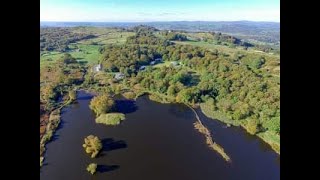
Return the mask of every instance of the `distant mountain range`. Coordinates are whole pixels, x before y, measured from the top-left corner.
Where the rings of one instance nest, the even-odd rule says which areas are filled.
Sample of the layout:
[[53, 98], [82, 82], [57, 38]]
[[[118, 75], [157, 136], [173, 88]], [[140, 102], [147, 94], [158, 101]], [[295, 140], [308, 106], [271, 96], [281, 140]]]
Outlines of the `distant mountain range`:
[[163, 29], [170, 30], [180, 30], [192, 32], [211, 31], [226, 33], [245, 40], [249, 41], [253, 41], [256, 43], [266, 43], [276, 45], [280, 45], [280, 22], [267, 22], [245, 21], [172, 21], [170, 22], [40, 22], [40, 27], [67, 27], [84, 26], [107, 27], [115, 27], [126, 28], [135, 26], [140, 25], [145, 25], [152, 26], [158, 29], [163, 30]]

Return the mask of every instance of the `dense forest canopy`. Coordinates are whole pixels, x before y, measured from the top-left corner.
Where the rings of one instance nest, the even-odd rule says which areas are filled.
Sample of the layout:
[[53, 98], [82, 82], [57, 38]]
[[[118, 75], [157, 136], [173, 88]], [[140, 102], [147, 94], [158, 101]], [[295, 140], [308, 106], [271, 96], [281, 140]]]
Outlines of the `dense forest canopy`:
[[57, 50], [55, 51], [65, 52], [69, 49], [68, 44], [76, 42], [81, 40], [88, 39], [96, 37], [95, 36], [91, 34], [78, 33], [74, 33], [67, 28], [41, 28], [40, 31], [40, 51], [50, 51]]
[[[226, 57], [223, 53], [210, 51], [199, 47], [193, 47], [189, 45], [175, 45], [177, 44], [166, 45], [154, 40], [156, 37], [151, 34], [143, 36], [144, 40], [142, 44], [149, 42], [149, 46], [140, 46], [139, 36], [135, 45], [115, 47], [109, 46], [103, 50], [104, 56], [103, 63], [108, 71], [118, 71], [126, 73], [130, 78], [132, 73], [134, 76], [130, 79], [131, 83], [136, 82], [148, 90], [173, 96], [179, 101], [187, 103], [204, 103], [214, 111], [219, 111], [225, 114], [229, 118], [235, 121], [255, 121], [255, 126], [259, 127], [255, 133], [269, 129], [275, 130], [279, 134], [281, 129], [272, 127], [278, 121], [280, 114], [280, 107], [279, 84], [273, 80], [267, 71], [263, 69], [266, 63], [270, 61], [276, 62], [279, 60], [257, 55], [252, 57], [241, 54], [237, 54], [232, 57]], [[178, 69], [165, 67], [146, 71], [137, 71], [141, 65], [146, 65], [151, 61], [158, 57], [162, 57], [164, 61], [181, 61], [185, 68]], [[186, 69], [201, 74], [198, 83], [190, 87], [188, 82], [194, 77], [189, 77]], [[133, 43], [129, 37], [130, 44]]]

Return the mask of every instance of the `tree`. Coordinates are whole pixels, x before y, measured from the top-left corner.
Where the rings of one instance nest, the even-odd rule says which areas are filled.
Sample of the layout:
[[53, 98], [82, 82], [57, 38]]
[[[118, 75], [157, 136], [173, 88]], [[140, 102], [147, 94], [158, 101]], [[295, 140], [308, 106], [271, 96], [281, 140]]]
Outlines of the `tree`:
[[269, 130], [275, 132], [276, 134], [280, 134], [280, 117], [274, 117], [270, 119], [265, 123], [265, 127]]
[[97, 168], [97, 164], [95, 163], [90, 163], [87, 167], [87, 171], [91, 173], [92, 175], [95, 174]]
[[174, 84], [173, 84], [169, 86], [167, 92], [168, 95], [170, 96], [174, 96], [176, 93], [176, 88]]
[[88, 136], [84, 139], [85, 144], [84, 142], [83, 146], [85, 149], [86, 153], [91, 154], [91, 158], [95, 158], [99, 152], [102, 148], [102, 144], [100, 140], [97, 136], [90, 135]]
[[52, 85], [45, 85], [47, 86], [43, 86], [43, 89], [41, 86], [41, 100], [46, 101], [44, 102], [48, 102], [55, 99], [57, 96], [56, 92], [55, 91], [55, 87]]
[[70, 90], [69, 93], [69, 97], [71, 101], [74, 101], [76, 98], [76, 91], [72, 90]]
[[258, 69], [260, 69], [261, 68], [264, 63], [265, 65], [265, 58], [261, 57], [257, 59], [255, 59], [253, 60], [250, 65], [251, 65], [251, 67]]
[[98, 116], [104, 113], [110, 112], [112, 108], [114, 105], [114, 100], [107, 95], [103, 94], [105, 95], [100, 95], [95, 97], [91, 100], [90, 105], [89, 107], [94, 111], [97, 116]]
[[72, 55], [68, 53], [64, 53], [64, 55], [59, 59], [58, 60], [59, 63], [62, 64], [66, 64], [77, 63], [76, 59], [73, 57], [72, 56]]
[[252, 118], [248, 120], [246, 127], [247, 131], [251, 134], [254, 135], [259, 132], [259, 125], [258, 120]]
[[176, 97], [176, 101], [179, 102], [186, 103], [191, 102], [193, 98], [193, 94], [191, 89], [189, 88], [185, 89], [184, 89], [179, 92]]

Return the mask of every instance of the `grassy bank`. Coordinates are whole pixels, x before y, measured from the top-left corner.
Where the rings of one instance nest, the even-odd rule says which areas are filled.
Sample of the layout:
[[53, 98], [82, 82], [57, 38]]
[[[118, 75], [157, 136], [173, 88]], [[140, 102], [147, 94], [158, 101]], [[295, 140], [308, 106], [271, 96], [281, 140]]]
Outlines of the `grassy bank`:
[[[218, 111], [213, 111], [203, 103], [200, 105], [201, 110], [207, 117], [218, 120], [224, 123], [233, 125], [234, 126], [240, 126], [246, 130], [247, 130], [244, 124], [240, 121], [235, 121], [231, 120], [225, 116], [222, 112]], [[268, 131], [264, 131], [266, 132], [262, 132], [255, 134], [265, 142], [270, 145], [273, 150], [277, 153], [280, 154], [280, 136]]]
[[166, 104], [174, 102], [174, 99], [167, 96], [154, 93], [150, 93], [152, 94], [148, 94], [150, 95], [148, 96], [150, 100], [161, 103], [165, 103]]
[[222, 112], [218, 111], [212, 111], [205, 103], [201, 103], [200, 106], [201, 110], [203, 113], [205, 115], [210, 118], [215, 119], [216, 119], [227, 124], [229, 124], [235, 126], [239, 126], [242, 124], [238, 121], [234, 121], [226, 117]]
[[60, 109], [56, 109], [50, 113], [49, 121], [46, 127], [46, 131], [41, 140], [40, 141], [40, 168], [42, 165], [42, 161], [43, 163], [44, 158], [43, 156], [46, 149], [45, 144], [51, 140], [54, 133], [54, 132], [59, 125], [60, 123]]
[[98, 117], [96, 119], [96, 123], [99, 123], [107, 125], [116, 125], [120, 124], [121, 121], [125, 120], [125, 115], [122, 113], [105, 113], [107, 114], [102, 114]]
[[280, 136], [270, 132], [266, 131], [267, 132], [262, 132], [257, 134], [258, 138], [259, 137], [268, 144], [270, 145], [273, 150], [279, 154], [280, 154]]
[[146, 95], [148, 95], [149, 99], [153, 101], [166, 104], [171, 103], [175, 103], [176, 101], [175, 102], [175, 97], [165, 95], [160, 93], [147, 90], [137, 89], [133, 89], [135, 95], [136, 95], [134, 99], [136, 99], [141, 96]]

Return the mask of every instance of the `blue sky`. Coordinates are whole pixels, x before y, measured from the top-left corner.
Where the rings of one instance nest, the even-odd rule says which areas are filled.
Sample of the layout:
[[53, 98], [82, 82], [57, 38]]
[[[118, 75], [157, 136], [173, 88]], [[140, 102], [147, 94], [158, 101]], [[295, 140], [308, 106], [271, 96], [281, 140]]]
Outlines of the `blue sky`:
[[180, 21], [184, 20], [189, 21], [231, 21], [240, 20], [263, 21], [273, 21], [280, 22], [280, 0], [40, 0], [40, 21], [72, 21], [79, 22], [83, 21], [102, 22], [135, 22], [158, 21]]

